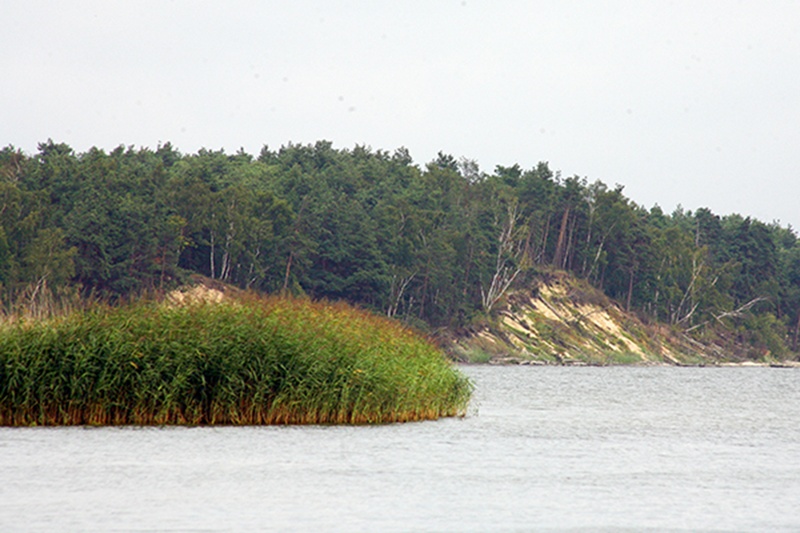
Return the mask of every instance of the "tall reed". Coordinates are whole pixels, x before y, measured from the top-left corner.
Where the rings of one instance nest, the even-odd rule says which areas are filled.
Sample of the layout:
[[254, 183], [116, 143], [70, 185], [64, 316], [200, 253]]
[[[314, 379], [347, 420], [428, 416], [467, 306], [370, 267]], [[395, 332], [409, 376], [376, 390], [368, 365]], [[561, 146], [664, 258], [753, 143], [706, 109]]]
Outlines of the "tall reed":
[[65, 316], [36, 321], [18, 321], [0, 326], [0, 425], [223, 424], [383, 423], [428, 419], [463, 414], [471, 392], [471, 385], [430, 343], [396, 323], [341, 304], [317, 303], [298, 299], [249, 297], [235, 301], [177, 306], [148, 302], [116, 308], [100, 305]]

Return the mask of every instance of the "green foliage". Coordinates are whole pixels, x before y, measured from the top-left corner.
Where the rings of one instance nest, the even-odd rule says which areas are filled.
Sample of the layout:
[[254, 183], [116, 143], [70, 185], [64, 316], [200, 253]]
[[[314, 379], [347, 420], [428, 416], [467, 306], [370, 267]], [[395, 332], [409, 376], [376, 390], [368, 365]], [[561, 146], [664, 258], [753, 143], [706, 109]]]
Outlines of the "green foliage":
[[785, 354], [786, 348], [784, 341], [786, 337], [786, 327], [772, 313], [750, 314], [744, 319], [738, 329], [741, 341], [751, 348], [751, 354], [758, 359], [782, 358]]
[[433, 345], [394, 322], [339, 304], [313, 303], [307, 300], [250, 297], [235, 302], [181, 306], [147, 303], [115, 308], [99, 307], [48, 321], [7, 323], [0, 331], [0, 425], [151, 424], [230, 424], [379, 423], [427, 419], [463, 414], [472, 388]]
[[627, 309], [694, 335], [713, 329], [759, 328], [752, 319], [769, 312], [778, 323], [776, 342], [784, 349], [797, 349], [800, 326], [800, 247], [795, 230], [735, 215], [719, 216], [704, 208], [665, 214], [658, 206], [646, 210], [626, 197], [621, 186], [611, 187], [575, 176], [564, 179], [544, 162], [526, 170], [514, 163], [483, 174], [474, 161], [441, 153], [425, 167], [416, 166], [405, 148], [389, 153], [363, 146], [339, 150], [324, 140], [311, 145], [288, 144], [275, 151], [264, 147], [258, 157], [205, 150], [184, 156], [167, 143], [154, 150], [120, 147], [108, 153], [95, 148], [78, 155], [69, 146], [48, 141], [31, 157], [9, 146], [0, 152], [0, 297], [6, 302], [32, 292], [45, 281], [53, 290], [66, 285], [113, 300], [148, 291], [166, 291], [192, 271], [244, 288], [347, 301], [429, 329], [462, 326], [491, 310], [514, 284], [530, 281], [545, 268], [565, 269], [594, 285]]

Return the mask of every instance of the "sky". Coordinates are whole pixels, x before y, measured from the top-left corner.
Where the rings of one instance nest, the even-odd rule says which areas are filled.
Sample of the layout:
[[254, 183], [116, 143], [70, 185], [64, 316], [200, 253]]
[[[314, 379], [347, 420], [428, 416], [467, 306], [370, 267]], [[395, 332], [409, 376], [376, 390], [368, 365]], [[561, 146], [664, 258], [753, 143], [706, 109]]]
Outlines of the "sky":
[[420, 166], [436, 158], [438, 152], [475, 160], [485, 172], [518, 163], [525, 170], [544, 160], [563, 175], [623, 186], [626, 197], [647, 208], [658, 205], [666, 212], [707, 207], [719, 215], [739, 214], [800, 229], [800, 1], [579, 1], [429, 0], [160, 1], [52, 1], [6, 0], [0, 6], [0, 70], [0, 146], [11, 145], [33, 155], [46, 139], [67, 143], [80, 154], [93, 146], [109, 150], [121, 145], [154, 148], [169, 141], [184, 155], [203, 148], [257, 154], [263, 148], [328, 140], [338, 149], [363, 145], [390, 152], [405, 146]]

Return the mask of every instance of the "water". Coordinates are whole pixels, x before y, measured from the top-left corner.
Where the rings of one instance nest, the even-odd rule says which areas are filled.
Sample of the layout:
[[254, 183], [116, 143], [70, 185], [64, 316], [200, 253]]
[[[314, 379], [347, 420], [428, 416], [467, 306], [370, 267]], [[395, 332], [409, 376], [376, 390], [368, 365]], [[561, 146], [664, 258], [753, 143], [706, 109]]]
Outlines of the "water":
[[793, 369], [753, 368], [661, 368], [463, 367], [478, 387], [468, 417], [413, 424], [370, 427], [125, 428], [0, 428], [0, 531], [721, 531], [800, 531], [800, 373]]

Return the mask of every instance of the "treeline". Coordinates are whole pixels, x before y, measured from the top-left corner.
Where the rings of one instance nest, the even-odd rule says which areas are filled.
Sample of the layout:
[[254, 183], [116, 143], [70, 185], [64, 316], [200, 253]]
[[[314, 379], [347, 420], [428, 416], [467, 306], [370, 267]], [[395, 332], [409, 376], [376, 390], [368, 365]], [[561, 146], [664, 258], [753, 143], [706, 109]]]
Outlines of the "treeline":
[[526, 283], [549, 269], [564, 269], [585, 279], [646, 320], [663, 322], [697, 337], [725, 332], [728, 338], [777, 355], [797, 349], [800, 324], [800, 245], [794, 230], [737, 215], [719, 216], [706, 209], [665, 213], [657, 207], [645, 209], [624, 196], [623, 189], [576, 177], [563, 178], [544, 162], [531, 169], [499, 166], [490, 174], [481, 172], [474, 161], [444, 155], [420, 168], [404, 148], [391, 153], [360, 146], [336, 150], [329, 142], [261, 150], [260, 155], [204, 150], [184, 156], [168, 143], [155, 149], [120, 147], [108, 153], [96, 148], [77, 154], [69, 146], [48, 141], [32, 156], [10, 146], [0, 151], [0, 296], [7, 313], [14, 304], [69, 291], [112, 299], [171, 288], [193, 272], [257, 291], [303, 293], [315, 298], [346, 300], [422, 327], [461, 326], [492, 311], [510, 287]]

